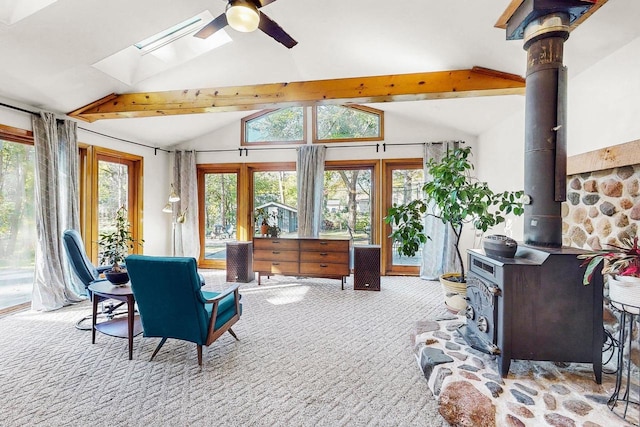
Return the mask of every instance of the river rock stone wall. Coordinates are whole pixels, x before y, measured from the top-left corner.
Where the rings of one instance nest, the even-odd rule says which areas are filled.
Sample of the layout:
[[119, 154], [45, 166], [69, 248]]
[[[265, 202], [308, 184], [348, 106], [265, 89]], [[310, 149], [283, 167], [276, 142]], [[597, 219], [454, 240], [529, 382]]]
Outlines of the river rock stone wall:
[[567, 201], [563, 205], [562, 211], [563, 217], [563, 245], [587, 249], [600, 250], [608, 244], [619, 243], [619, 239], [623, 236], [636, 236], [640, 214], [640, 165], [634, 165], [576, 175], [568, 177]]
[[[562, 205], [563, 227], [563, 244], [588, 250], [597, 250], [606, 249], [607, 245], [620, 243], [620, 239], [625, 236], [633, 237], [637, 235], [640, 221], [640, 164], [568, 176], [567, 201]], [[608, 305], [608, 287], [605, 279], [605, 294], [604, 321], [606, 329], [615, 337], [619, 335], [619, 314]], [[640, 365], [640, 350], [637, 337], [634, 337], [630, 358], [635, 372], [638, 372]]]

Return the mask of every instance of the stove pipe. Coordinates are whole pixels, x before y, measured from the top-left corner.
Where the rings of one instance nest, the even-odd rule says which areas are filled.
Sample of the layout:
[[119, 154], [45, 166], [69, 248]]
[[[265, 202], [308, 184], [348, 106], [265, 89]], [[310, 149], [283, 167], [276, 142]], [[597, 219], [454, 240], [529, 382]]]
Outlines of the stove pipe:
[[554, 13], [532, 20], [524, 30], [524, 48], [527, 52], [526, 92], [525, 105], [525, 154], [524, 177], [525, 203], [524, 222], [524, 240], [526, 244], [547, 247], [562, 247], [562, 229], [561, 204], [566, 198], [566, 69], [563, 65], [563, 46], [569, 35], [569, 15], [565, 13]]

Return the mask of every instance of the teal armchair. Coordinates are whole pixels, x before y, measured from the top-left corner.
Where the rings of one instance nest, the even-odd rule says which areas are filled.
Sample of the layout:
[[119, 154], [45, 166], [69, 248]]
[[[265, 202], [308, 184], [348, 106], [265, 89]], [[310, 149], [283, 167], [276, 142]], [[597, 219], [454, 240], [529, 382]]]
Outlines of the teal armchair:
[[152, 361], [168, 338], [184, 340], [197, 344], [198, 356], [198, 364], [202, 366], [202, 346], [208, 346], [227, 331], [237, 340], [238, 338], [231, 328], [240, 318], [242, 310], [238, 285], [232, 286], [220, 293], [201, 290], [201, 279], [197, 272], [196, 259], [186, 257], [157, 257], [138, 255], [131, 255], [125, 258], [132, 289], [140, 315], [145, 337], [160, 337], [161, 341], [151, 356]]

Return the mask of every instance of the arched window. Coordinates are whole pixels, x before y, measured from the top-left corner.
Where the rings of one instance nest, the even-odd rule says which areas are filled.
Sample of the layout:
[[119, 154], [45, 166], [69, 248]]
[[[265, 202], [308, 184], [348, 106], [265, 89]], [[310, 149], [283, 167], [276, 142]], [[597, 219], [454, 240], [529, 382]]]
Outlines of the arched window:
[[368, 107], [357, 105], [350, 105], [346, 106], [338, 105], [321, 105], [314, 107], [313, 114], [313, 142], [320, 142], [365, 141], [375, 141], [384, 139], [383, 111]]
[[241, 123], [242, 129], [242, 135], [241, 144], [244, 145], [301, 143], [306, 143], [305, 132], [305, 111], [304, 107], [290, 107], [281, 109], [261, 111], [242, 119]]

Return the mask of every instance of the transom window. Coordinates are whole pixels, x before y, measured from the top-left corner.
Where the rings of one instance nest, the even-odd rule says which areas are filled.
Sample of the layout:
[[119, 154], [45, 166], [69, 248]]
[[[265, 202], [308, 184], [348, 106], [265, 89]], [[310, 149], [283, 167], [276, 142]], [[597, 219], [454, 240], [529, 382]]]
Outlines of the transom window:
[[[313, 125], [313, 142], [319, 143], [353, 141], [378, 141], [384, 139], [384, 112], [373, 108], [359, 105], [319, 105], [311, 108]], [[306, 107], [289, 107], [284, 109], [264, 110], [242, 119], [241, 124], [241, 145], [245, 146], [263, 144], [306, 144]]]
[[313, 121], [314, 123], [314, 129], [313, 142], [331, 142], [352, 141], [356, 140], [367, 141], [382, 140], [384, 136], [383, 133], [383, 111], [368, 107], [356, 105], [343, 106], [339, 105], [322, 105], [314, 107]]
[[288, 108], [262, 111], [242, 119], [242, 145], [266, 144], [281, 143], [305, 143], [305, 112], [304, 107], [290, 107]]

